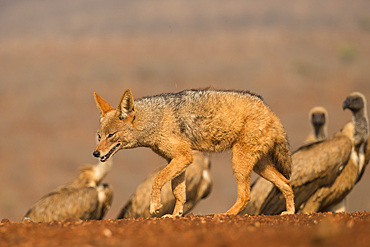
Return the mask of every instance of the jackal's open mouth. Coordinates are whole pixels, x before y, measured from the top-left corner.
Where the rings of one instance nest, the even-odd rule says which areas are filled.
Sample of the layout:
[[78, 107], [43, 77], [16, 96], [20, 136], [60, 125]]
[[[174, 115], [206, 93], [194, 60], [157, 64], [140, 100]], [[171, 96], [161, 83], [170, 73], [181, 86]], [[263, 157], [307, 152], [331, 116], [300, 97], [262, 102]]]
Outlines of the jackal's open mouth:
[[101, 163], [102, 162], [105, 162], [115, 151], [120, 145], [120, 143], [119, 143], [115, 145], [107, 154], [100, 158]]

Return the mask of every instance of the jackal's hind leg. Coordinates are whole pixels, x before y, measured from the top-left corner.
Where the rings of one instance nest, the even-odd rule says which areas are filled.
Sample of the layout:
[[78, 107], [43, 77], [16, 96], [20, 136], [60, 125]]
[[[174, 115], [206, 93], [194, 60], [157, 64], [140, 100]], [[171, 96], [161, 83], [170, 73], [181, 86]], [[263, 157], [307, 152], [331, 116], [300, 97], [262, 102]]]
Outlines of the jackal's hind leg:
[[254, 168], [254, 171], [262, 177], [271, 182], [281, 191], [286, 201], [286, 211], [285, 211], [280, 214], [284, 215], [289, 214], [293, 214], [295, 213], [295, 209], [294, 196], [292, 188], [288, 179], [283, 176], [280, 172], [278, 172], [271, 161], [265, 157], [264, 156], [257, 164]]
[[244, 152], [239, 145], [235, 144], [232, 150], [232, 162], [234, 175], [236, 179], [237, 185], [237, 200], [233, 206], [225, 214], [236, 215], [245, 208], [247, 204], [250, 199], [250, 180], [254, 162], [256, 162], [256, 157], [251, 156], [250, 153]]

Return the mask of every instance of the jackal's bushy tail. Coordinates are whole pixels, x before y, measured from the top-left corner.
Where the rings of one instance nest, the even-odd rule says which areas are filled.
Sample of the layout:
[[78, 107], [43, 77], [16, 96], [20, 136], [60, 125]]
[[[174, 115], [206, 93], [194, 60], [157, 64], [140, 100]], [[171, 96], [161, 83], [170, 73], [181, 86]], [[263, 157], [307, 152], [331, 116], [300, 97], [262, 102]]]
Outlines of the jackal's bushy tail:
[[289, 144], [286, 138], [286, 136], [284, 136], [277, 141], [271, 153], [271, 157], [272, 161], [275, 165], [275, 167], [285, 178], [290, 179], [291, 171], [291, 163], [292, 165], [291, 153], [289, 149]]

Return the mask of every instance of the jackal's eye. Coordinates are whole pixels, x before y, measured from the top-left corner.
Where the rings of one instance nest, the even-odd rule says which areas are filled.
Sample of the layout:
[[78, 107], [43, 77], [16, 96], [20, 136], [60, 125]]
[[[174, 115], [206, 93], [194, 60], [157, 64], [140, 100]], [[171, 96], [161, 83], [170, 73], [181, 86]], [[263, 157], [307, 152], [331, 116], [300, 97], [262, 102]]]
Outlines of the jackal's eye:
[[99, 142], [101, 139], [101, 137], [99, 133], [97, 134], [98, 140]]
[[116, 132], [108, 134], [107, 138], [111, 138]]

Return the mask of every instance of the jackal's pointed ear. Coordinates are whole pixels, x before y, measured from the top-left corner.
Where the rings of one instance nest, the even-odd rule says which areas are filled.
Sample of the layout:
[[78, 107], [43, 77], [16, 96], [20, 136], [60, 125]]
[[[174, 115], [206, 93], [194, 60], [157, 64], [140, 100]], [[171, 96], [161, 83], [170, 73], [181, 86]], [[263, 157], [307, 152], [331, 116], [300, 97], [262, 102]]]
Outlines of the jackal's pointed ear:
[[135, 114], [134, 105], [134, 100], [131, 92], [130, 89], [126, 89], [122, 96], [116, 111], [117, 117], [119, 117], [121, 119], [128, 118], [126, 117], [131, 116]]
[[95, 92], [94, 91], [94, 95], [96, 103], [101, 112], [102, 117], [103, 117], [107, 114], [106, 113], [112, 110], [114, 110], [114, 108], [107, 102]]

